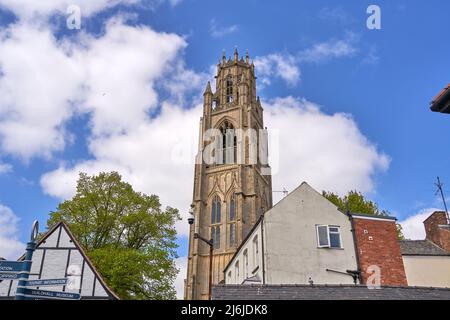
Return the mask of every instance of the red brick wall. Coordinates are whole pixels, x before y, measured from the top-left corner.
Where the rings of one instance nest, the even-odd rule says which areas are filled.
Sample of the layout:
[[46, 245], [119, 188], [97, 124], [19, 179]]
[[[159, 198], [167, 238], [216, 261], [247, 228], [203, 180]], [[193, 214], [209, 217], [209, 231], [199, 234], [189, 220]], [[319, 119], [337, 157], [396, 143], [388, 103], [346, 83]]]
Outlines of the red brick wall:
[[426, 239], [431, 241], [443, 249], [450, 252], [450, 229], [442, 228], [438, 225], [447, 225], [447, 221], [445, 212], [440, 211], [436, 211], [424, 221], [424, 223], [426, 234]]
[[397, 233], [396, 225], [394, 220], [376, 220], [360, 218], [353, 216], [354, 227], [361, 271], [362, 283], [367, 283], [367, 279], [371, 274], [367, 272], [368, 266], [375, 265], [380, 268], [381, 276], [381, 285], [394, 286], [407, 286], [407, 281], [402, 258]]

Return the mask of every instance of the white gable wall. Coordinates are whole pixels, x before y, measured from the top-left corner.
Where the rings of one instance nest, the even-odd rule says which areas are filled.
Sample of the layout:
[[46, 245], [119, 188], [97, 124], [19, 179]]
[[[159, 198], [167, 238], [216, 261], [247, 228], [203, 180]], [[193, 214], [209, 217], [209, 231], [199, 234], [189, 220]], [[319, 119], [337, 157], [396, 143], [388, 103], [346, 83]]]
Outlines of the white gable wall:
[[[350, 284], [354, 282], [351, 276], [326, 271], [326, 268], [344, 272], [357, 269], [351, 224], [347, 216], [338, 210], [335, 206], [307, 184], [303, 184], [278, 203], [264, 215], [264, 227], [266, 279], [266, 284], [308, 284], [309, 277], [317, 284]], [[343, 249], [318, 248], [316, 230], [316, 225], [331, 225], [340, 227]]]

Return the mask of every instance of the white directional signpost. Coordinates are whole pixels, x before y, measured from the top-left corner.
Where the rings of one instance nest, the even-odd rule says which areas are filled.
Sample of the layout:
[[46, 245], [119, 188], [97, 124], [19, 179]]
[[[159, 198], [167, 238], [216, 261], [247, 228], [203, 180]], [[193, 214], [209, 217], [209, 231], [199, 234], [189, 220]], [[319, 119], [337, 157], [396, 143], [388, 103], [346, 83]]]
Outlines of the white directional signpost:
[[58, 292], [38, 289], [29, 287], [55, 286], [66, 285], [68, 282], [68, 278], [54, 279], [45, 279], [29, 280], [29, 276], [31, 268], [33, 254], [36, 248], [36, 241], [38, 234], [38, 221], [35, 221], [33, 225], [30, 242], [27, 243], [25, 258], [23, 261], [0, 261], [0, 280], [18, 280], [18, 283], [15, 296], [16, 300], [50, 299], [63, 300], [78, 300], [82, 297], [78, 293], [62, 292]]
[[19, 277], [22, 271], [24, 266], [24, 262], [12, 261], [7, 261], [3, 260], [1, 261], [0, 262], [0, 280], [14, 280], [19, 279]]
[[75, 293], [63, 292], [58, 292], [45, 290], [35, 289], [31, 289], [25, 288], [22, 292], [25, 297], [32, 299], [48, 299], [69, 300], [79, 300], [80, 298], [80, 294]]
[[25, 284], [25, 286], [39, 286], [37, 287], [46, 286], [53, 286], [66, 285], [68, 281], [68, 279], [67, 278], [64, 278], [60, 279], [44, 279], [32, 280], [28, 280]]

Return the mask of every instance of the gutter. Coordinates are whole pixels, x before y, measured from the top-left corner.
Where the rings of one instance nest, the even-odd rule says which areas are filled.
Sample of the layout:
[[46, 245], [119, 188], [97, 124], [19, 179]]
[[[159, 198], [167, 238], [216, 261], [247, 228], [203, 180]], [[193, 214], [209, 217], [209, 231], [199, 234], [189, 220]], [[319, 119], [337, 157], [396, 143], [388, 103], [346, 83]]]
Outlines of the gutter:
[[349, 218], [351, 225], [351, 229], [353, 240], [354, 245], [356, 262], [357, 266], [357, 271], [359, 272], [358, 276], [360, 284], [362, 283], [362, 275], [361, 271], [360, 262], [359, 252], [357, 244], [357, 240], [355, 232], [354, 220], [347, 207], [347, 211], [346, 213]]
[[266, 282], [265, 279], [265, 257], [264, 238], [264, 213], [262, 213], [261, 218], [261, 243], [262, 249], [261, 247], [262, 255], [262, 282], [264, 286]]

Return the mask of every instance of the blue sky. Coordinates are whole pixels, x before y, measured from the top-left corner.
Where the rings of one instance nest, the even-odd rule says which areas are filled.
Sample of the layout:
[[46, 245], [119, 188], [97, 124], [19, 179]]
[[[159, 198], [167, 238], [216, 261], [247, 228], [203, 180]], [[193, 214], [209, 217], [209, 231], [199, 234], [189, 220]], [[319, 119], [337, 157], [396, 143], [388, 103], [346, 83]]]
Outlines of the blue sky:
[[[280, 176], [274, 176], [274, 189], [285, 187], [291, 190], [306, 179], [313, 187], [340, 192], [350, 189], [360, 189], [371, 199], [404, 221], [410, 237], [421, 237], [421, 220], [434, 208], [442, 207], [434, 185], [437, 175], [448, 185], [443, 187], [450, 195], [450, 140], [445, 138], [450, 128], [450, 117], [429, 111], [429, 102], [449, 81], [449, 42], [444, 39], [450, 4], [445, 1], [231, 1], [224, 2], [185, 0], [171, 1], [109, 0], [87, 1], [39, 1], [47, 6], [40, 7], [31, 0], [0, 0], [0, 94], [0, 129], [0, 202], [4, 224], [0, 255], [12, 255], [21, 250], [20, 244], [27, 240], [32, 221], [37, 218], [44, 226], [49, 212], [55, 209], [60, 200], [71, 196], [77, 171], [119, 170], [138, 190], [161, 195], [164, 204], [178, 207], [185, 216], [191, 196], [193, 168], [188, 162], [178, 165], [155, 160], [161, 143], [172, 145], [180, 139], [180, 131], [196, 136], [200, 114], [199, 99], [207, 80], [213, 80], [213, 66], [221, 56], [223, 48], [230, 55], [236, 45], [242, 55], [248, 50], [257, 67], [259, 82], [258, 93], [265, 104], [267, 122], [298, 131], [298, 135], [279, 145], [297, 149], [291, 153], [280, 152]], [[68, 4], [80, 4], [82, 16], [81, 30], [67, 30], [65, 11]], [[366, 28], [367, 8], [371, 3], [381, 7], [381, 31]], [[180, 226], [180, 257], [186, 256], [185, 227]], [[279, 70], [289, 71], [289, 76], [280, 76]], [[98, 97], [104, 93], [106, 104]], [[166, 141], [159, 134], [171, 136]]]

